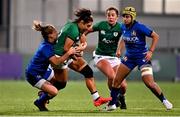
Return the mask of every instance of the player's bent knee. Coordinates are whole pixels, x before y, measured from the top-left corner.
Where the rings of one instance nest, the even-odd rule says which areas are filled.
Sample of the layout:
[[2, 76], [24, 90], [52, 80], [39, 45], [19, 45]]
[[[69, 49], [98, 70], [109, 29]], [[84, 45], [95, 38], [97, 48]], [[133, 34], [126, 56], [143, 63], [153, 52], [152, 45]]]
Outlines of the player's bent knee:
[[109, 76], [108, 79], [108, 81], [113, 81], [114, 77], [113, 76]]
[[57, 89], [58, 90], [62, 89], [66, 87], [67, 82], [56, 82], [53, 84]]
[[141, 70], [141, 76], [149, 75], [153, 75], [152, 67], [143, 67]]
[[126, 82], [122, 82], [120, 88], [126, 89], [127, 85], [127, 83]]
[[56, 89], [55, 87], [51, 93], [51, 97], [52, 95], [53, 97], [57, 95], [58, 93], [57, 87]]
[[79, 72], [83, 75], [84, 75], [85, 78], [92, 78], [93, 76], [93, 72], [91, 68], [90, 69], [89, 65], [87, 65]]

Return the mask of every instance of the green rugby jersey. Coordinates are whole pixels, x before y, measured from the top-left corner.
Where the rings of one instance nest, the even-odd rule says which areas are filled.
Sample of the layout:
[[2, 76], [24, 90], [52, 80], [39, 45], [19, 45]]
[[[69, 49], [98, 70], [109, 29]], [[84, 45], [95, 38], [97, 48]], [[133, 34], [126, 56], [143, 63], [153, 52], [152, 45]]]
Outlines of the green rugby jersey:
[[55, 54], [60, 55], [60, 56], [64, 54], [65, 53], [64, 48], [65, 42], [67, 37], [73, 40], [75, 44], [76, 43], [79, 42], [80, 38], [80, 33], [77, 23], [73, 22], [69, 22], [65, 24], [62, 28], [58, 36], [58, 38], [55, 45], [54, 46]]
[[117, 22], [114, 26], [110, 26], [108, 22], [106, 21], [100, 21], [102, 22], [96, 23], [93, 27], [93, 31], [98, 31], [98, 45], [96, 47], [96, 54], [101, 55], [111, 56], [115, 56], [116, 55], [116, 51], [118, 44], [118, 42], [122, 33], [121, 30], [121, 24]]

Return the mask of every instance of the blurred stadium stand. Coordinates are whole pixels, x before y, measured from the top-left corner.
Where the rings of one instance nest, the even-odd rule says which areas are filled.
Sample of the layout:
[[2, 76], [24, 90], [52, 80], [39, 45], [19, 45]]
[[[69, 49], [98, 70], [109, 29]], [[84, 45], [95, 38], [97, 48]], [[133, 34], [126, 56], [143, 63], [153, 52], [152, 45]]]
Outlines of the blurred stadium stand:
[[[97, 22], [105, 19], [104, 13], [106, 8], [110, 6], [114, 6], [120, 9], [126, 6], [134, 6], [137, 11], [137, 20], [142, 22], [148, 25], [156, 31], [160, 35], [160, 39], [155, 53], [153, 59], [155, 68], [157, 68], [154, 75], [158, 77], [157, 79], [170, 81], [174, 80], [178, 81], [180, 78], [180, 70], [179, 66], [180, 58], [179, 60], [180, 46], [180, 10], [179, 8], [180, 4], [180, 0], [0, 0], [0, 52], [9, 54], [10, 53], [17, 53], [22, 55], [22, 69], [21, 79], [24, 79], [24, 69], [31, 56], [34, 52], [39, 44], [41, 40], [41, 36], [39, 33], [32, 30], [31, 27], [33, 20], [36, 19], [46, 22], [54, 24], [58, 29], [70, 19], [74, 19], [73, 13], [76, 8], [80, 8], [82, 7], [92, 9], [95, 22]], [[94, 49], [97, 42], [97, 32], [92, 34], [88, 35], [88, 47], [85, 53], [86, 59], [91, 63], [92, 50]], [[102, 73], [98, 72], [96, 68], [93, 68], [97, 77], [104, 80]], [[134, 72], [129, 76], [133, 79], [140, 79], [138, 74]], [[70, 77], [79, 79], [79, 75], [71, 71], [70, 73]], [[1, 80], [1, 73], [0, 78]]]

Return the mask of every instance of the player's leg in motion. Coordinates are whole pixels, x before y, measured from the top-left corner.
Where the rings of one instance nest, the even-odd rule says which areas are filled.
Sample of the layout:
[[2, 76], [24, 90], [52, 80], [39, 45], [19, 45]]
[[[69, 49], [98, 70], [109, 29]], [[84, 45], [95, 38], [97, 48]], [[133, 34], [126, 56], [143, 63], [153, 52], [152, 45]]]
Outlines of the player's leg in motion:
[[92, 96], [94, 102], [94, 106], [99, 106], [105, 103], [106, 103], [112, 99], [110, 98], [106, 98], [100, 97], [100, 96], [96, 88], [94, 79], [93, 75], [93, 71], [92, 70], [86, 62], [86, 61], [81, 57], [79, 58], [78, 59], [73, 61], [73, 62], [68, 66], [72, 69], [80, 73], [85, 77], [85, 81], [86, 85]]
[[[51, 78], [47, 78], [47, 79], [58, 91], [64, 88], [65, 88], [67, 81], [67, 69], [66, 68], [64, 69], [54, 69], [54, 76], [56, 77]], [[46, 97], [47, 94], [46, 91], [42, 90], [38, 92], [39, 99], [43, 97]], [[44, 101], [44, 105], [45, 107], [48, 103], [49, 105], [49, 100], [53, 98], [54, 96], [50, 98], [48, 98], [45, 100]], [[46, 76], [48, 74], [45, 74], [45, 78]]]
[[[121, 84], [120, 86], [120, 90], [118, 95], [117, 100], [116, 106], [118, 107], [119, 105], [120, 109], [127, 109], [126, 103], [125, 100], [125, 96], [127, 85], [126, 79], [124, 79]], [[116, 67], [113, 67], [114, 72], [115, 74], [118, 68], [118, 66], [114, 66]], [[115, 75], [114, 76], [115, 78]]]
[[[57, 95], [58, 91], [56, 88], [56, 87], [53, 86], [50, 82], [42, 80], [40, 80], [37, 85], [36, 87], [37, 87], [43, 91], [43, 95], [42, 93], [40, 97], [39, 95], [39, 98], [34, 101], [34, 104], [38, 107], [40, 111], [48, 111], [47, 107], [46, 106], [47, 101], [51, 99]], [[42, 84], [41, 86], [41, 81], [42, 82], [45, 82], [43, 83]]]
[[120, 109], [127, 109], [125, 98], [126, 89], [127, 87], [127, 83], [125, 79], [124, 79], [121, 84], [120, 89], [120, 93], [118, 95], [117, 100], [118, 100], [116, 104], [117, 108], [119, 105]]
[[52, 98], [57, 95], [58, 91], [57, 88], [52, 85], [49, 81], [53, 79], [54, 79], [54, 72], [53, 70], [48, 68], [44, 76], [38, 75], [35, 76], [28, 73], [26, 73], [27, 81], [33, 86], [43, 91], [44, 92], [38, 99], [34, 101], [34, 104], [38, 107], [40, 111], [48, 111], [47, 107], [46, 109], [46, 104], [47, 100], [51, 99]]
[[145, 84], [153, 93], [163, 104], [166, 108], [168, 110], [172, 109], [173, 107], [173, 105], [167, 100], [163, 94], [161, 89], [160, 88], [156, 83], [154, 80], [152, 71], [152, 67], [144, 67], [142, 68], [141, 69], [142, 79]]
[[116, 74], [115, 78], [114, 78], [112, 87], [111, 91], [111, 95], [112, 99], [106, 107], [105, 110], [110, 111], [115, 110], [116, 108], [117, 96], [118, 96], [121, 84], [126, 77], [129, 73], [131, 70], [125, 65], [121, 63], [118, 68]]
[[[94, 56], [94, 60], [97, 67], [105, 76], [107, 76], [108, 79], [106, 80], [108, 81], [107, 84], [110, 91], [112, 88], [112, 84], [113, 80], [115, 77], [116, 72], [117, 68], [120, 63], [120, 60], [115, 58], [113, 60], [112, 58], [110, 59], [101, 57], [100, 59], [98, 56]], [[124, 96], [126, 92], [126, 89], [127, 85], [126, 80], [124, 80], [121, 85], [120, 88], [118, 96], [118, 100], [117, 101], [116, 106], [121, 108], [122, 109], [126, 109], [125, 96]]]

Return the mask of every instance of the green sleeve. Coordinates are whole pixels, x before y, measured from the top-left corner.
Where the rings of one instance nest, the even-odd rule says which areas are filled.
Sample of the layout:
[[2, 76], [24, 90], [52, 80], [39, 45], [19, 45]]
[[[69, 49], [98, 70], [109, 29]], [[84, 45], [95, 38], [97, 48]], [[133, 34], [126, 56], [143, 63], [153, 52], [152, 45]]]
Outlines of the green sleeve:
[[94, 25], [93, 25], [92, 29], [93, 27], [93, 31], [99, 31], [100, 29], [101, 22], [99, 22]]

